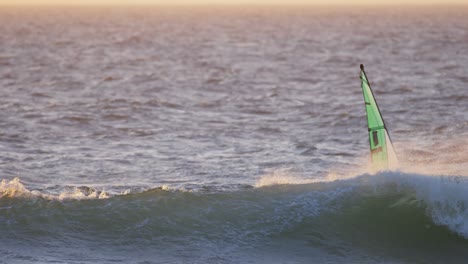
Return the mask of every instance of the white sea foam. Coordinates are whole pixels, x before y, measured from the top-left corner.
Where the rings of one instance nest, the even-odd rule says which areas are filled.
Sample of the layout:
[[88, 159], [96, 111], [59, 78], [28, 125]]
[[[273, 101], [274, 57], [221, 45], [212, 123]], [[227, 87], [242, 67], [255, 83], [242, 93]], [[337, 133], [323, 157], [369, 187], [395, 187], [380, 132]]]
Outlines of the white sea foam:
[[74, 187], [70, 190], [67, 190], [63, 191], [57, 196], [55, 197], [59, 199], [60, 200], [73, 199], [79, 199], [77, 200], [84, 199], [104, 199], [109, 198], [109, 195], [104, 191], [97, 191], [93, 189], [92, 188], [89, 192], [85, 192], [80, 188]]
[[389, 172], [380, 173], [366, 178], [366, 182], [377, 187], [387, 184], [396, 184], [401, 187], [408, 187], [413, 190], [416, 198], [427, 206], [427, 212], [436, 224], [443, 225], [462, 236], [468, 239], [468, 177], [460, 176], [438, 176], [423, 174], [411, 174], [400, 172]]
[[12, 180], [8, 181], [4, 178], [0, 183], [0, 198], [5, 197], [9, 197], [28, 196], [35, 195], [35, 193], [32, 193], [28, 190], [26, 188], [20, 181], [21, 180], [17, 177]]
[[468, 239], [468, 178], [464, 177], [458, 177], [442, 176], [438, 177], [418, 176], [416, 177], [412, 176], [408, 181], [415, 187], [416, 191], [417, 197], [425, 202], [428, 206], [428, 211], [435, 223], [447, 226], [447, 227]]
[[255, 185], [255, 187], [261, 187], [274, 185], [295, 184], [304, 184], [316, 182], [316, 180], [310, 179], [305, 179], [296, 175], [288, 170], [286, 169], [281, 169], [279, 170], [273, 170], [261, 176], [257, 181]]
[[[30, 190], [22, 183], [20, 178], [17, 177], [11, 180], [3, 179], [0, 183], [0, 198], [4, 197], [11, 198], [15, 197], [42, 198], [50, 200], [79, 200], [102, 199], [107, 199], [116, 195], [128, 195], [134, 193], [131, 189], [127, 189], [118, 193], [109, 193], [103, 190], [100, 190], [85, 186], [67, 186], [62, 188], [64, 189], [52, 194], [45, 191], [34, 190]], [[167, 185], [163, 185], [158, 188], [164, 191], [177, 192], [193, 192], [193, 191], [182, 187], [178, 188]], [[149, 188], [151, 189], [158, 189], [157, 188]]]
[[16, 178], [9, 181], [4, 178], [0, 183], [0, 198], [5, 197], [11, 198], [16, 197], [41, 198], [52, 200], [66, 200], [75, 199], [79, 200], [84, 199], [105, 199], [110, 197], [110, 195], [104, 191], [98, 191], [91, 188], [85, 188], [75, 187], [67, 188], [56, 195], [43, 192], [36, 190], [29, 191], [17, 176]]

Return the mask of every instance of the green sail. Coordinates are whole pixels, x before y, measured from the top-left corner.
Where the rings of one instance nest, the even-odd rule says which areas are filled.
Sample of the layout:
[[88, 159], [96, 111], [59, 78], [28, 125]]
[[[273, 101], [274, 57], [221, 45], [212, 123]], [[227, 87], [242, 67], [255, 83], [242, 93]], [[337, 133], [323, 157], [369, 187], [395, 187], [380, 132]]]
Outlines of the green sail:
[[376, 170], [395, 169], [398, 164], [394, 149], [387, 131], [385, 124], [378, 106], [376, 102], [368, 79], [364, 70], [364, 66], [360, 64], [361, 70], [360, 74], [361, 82], [361, 86], [363, 93], [367, 117], [368, 131], [372, 164], [374, 169]]

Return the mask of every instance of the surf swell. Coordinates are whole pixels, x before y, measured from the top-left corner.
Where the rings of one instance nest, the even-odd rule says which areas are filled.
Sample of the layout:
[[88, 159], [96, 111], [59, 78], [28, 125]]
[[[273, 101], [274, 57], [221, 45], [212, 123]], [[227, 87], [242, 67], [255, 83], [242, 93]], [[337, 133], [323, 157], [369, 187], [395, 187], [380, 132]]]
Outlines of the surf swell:
[[384, 252], [390, 248], [408, 257], [407, 250], [411, 248], [416, 257], [431, 256], [431, 250], [441, 244], [444, 248], [437, 248], [440, 255], [451, 253], [467, 257], [462, 248], [468, 244], [468, 212], [466, 208], [468, 201], [468, 184], [463, 177], [438, 177], [397, 172], [385, 172], [375, 175], [363, 175], [349, 179], [293, 185], [289, 184], [272, 185], [229, 192], [191, 192], [160, 187], [142, 192], [108, 196], [93, 190], [87, 190], [86, 198], [74, 199], [58, 199], [64, 196], [49, 196], [26, 189], [18, 179], [9, 182], [3, 181], [0, 186], [0, 229], [2, 240], [40, 241], [53, 244], [75, 238], [83, 243], [101, 243], [105, 241], [113, 241], [118, 245], [135, 243], [140, 246], [180, 247], [182, 243], [194, 243], [206, 248], [215, 247], [220, 243], [237, 247], [257, 245], [267, 241], [293, 240], [306, 242], [314, 247], [329, 249], [333, 246], [332, 254], [345, 254], [357, 246], [366, 250]]

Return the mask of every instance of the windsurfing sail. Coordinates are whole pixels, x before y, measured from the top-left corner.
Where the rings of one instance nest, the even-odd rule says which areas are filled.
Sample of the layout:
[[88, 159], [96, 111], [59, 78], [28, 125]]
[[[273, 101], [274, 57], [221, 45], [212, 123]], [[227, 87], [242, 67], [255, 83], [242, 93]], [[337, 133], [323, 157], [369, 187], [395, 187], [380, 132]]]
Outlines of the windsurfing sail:
[[371, 86], [364, 70], [364, 65], [360, 65], [361, 70], [360, 74], [361, 84], [364, 98], [367, 117], [368, 131], [372, 166], [374, 170], [379, 170], [396, 169], [398, 165], [398, 161], [389, 135], [385, 124], [371, 88]]

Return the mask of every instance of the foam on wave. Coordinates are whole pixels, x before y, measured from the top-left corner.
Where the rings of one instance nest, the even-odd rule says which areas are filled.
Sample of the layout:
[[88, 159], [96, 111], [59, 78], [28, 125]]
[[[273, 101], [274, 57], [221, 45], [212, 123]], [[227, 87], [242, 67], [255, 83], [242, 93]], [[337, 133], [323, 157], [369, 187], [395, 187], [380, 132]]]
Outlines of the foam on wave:
[[9, 181], [3, 178], [0, 184], [0, 198], [42, 198], [52, 200], [60, 200], [75, 199], [79, 200], [84, 199], [105, 199], [110, 197], [105, 191], [99, 191], [85, 186], [65, 188], [64, 190], [57, 195], [49, 194], [35, 190], [29, 191], [21, 181], [20, 178], [17, 177]]
[[[260, 178], [254, 189], [212, 193], [185, 191], [170, 187], [165, 185], [161, 187], [142, 192], [131, 192], [127, 191], [114, 195], [87, 187], [68, 187], [56, 195], [49, 194], [38, 191], [30, 191], [21, 182], [19, 178], [8, 181], [4, 179], [0, 184], [0, 199], [28, 198], [39, 198], [62, 201], [69, 200], [97, 200], [108, 199], [125, 195], [126, 199], [117, 199], [122, 207], [126, 207], [125, 203], [133, 204], [138, 201], [144, 204], [150, 200], [150, 207], [156, 210], [166, 210], [167, 202], [174, 203], [173, 210], [179, 210], [187, 211], [192, 206], [198, 210], [212, 210], [216, 217], [223, 218], [225, 213], [217, 203], [224, 203], [229, 206], [234, 206], [241, 210], [242, 206], [246, 206], [244, 214], [262, 214], [262, 211], [250, 210], [252, 206], [265, 210], [272, 208], [283, 215], [274, 215], [274, 217], [283, 218], [290, 222], [297, 222], [308, 217], [314, 217], [321, 214], [324, 208], [328, 208], [333, 204], [333, 210], [339, 215], [344, 206], [360, 206], [364, 199], [377, 199], [389, 193], [396, 195], [402, 199], [392, 202], [391, 206], [415, 206], [419, 208], [425, 208], [425, 213], [432, 221], [436, 225], [444, 226], [463, 237], [468, 239], [468, 177], [460, 176], [438, 176], [390, 171], [380, 172], [374, 175], [364, 174], [349, 178], [331, 174], [324, 178], [311, 181], [305, 181], [291, 173], [284, 171], [274, 171]], [[354, 204], [346, 204], [352, 195]], [[407, 193], [412, 194], [409, 199]]]

